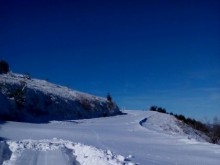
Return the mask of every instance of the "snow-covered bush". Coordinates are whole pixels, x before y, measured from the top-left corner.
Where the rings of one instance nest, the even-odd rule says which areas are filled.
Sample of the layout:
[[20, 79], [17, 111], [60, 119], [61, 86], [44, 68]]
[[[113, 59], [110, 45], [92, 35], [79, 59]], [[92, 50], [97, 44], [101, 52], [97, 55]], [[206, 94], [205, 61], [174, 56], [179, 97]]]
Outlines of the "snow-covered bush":
[[9, 71], [9, 66], [7, 62], [3, 60], [0, 60], [0, 74], [7, 74]]

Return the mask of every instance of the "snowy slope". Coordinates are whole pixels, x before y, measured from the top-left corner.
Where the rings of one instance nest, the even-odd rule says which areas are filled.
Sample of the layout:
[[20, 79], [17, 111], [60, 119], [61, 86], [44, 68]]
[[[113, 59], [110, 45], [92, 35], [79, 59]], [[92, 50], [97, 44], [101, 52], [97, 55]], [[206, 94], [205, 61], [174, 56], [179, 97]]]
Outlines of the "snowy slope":
[[[0, 137], [7, 139], [0, 147], [0, 156], [5, 164], [17, 164], [27, 165], [38, 164], [57, 165], [54, 163], [69, 164], [86, 164], [95, 165], [100, 164], [104, 165], [111, 164], [130, 164], [153, 165], [220, 165], [220, 146], [204, 142], [198, 141], [192, 138], [189, 138], [187, 134], [182, 134], [181, 128], [178, 128], [174, 120], [165, 115], [149, 111], [126, 111], [127, 115], [111, 116], [113, 117], [76, 120], [58, 121], [52, 121], [48, 123], [37, 124], [17, 122], [8, 122], [0, 124]], [[168, 123], [174, 122], [174, 127], [167, 129], [162, 126]], [[52, 163], [54, 156], [56, 161]], [[159, 120], [162, 124], [157, 124]]]
[[47, 81], [35, 79], [29, 79], [27, 76], [11, 73], [7, 74], [0, 74], [0, 102], [1, 106], [0, 113], [0, 117], [5, 118], [11, 120], [32, 122], [42, 120], [40, 121], [59, 120], [68, 119], [91, 118], [95, 117], [115, 115], [120, 113], [119, 109], [115, 103], [107, 101], [106, 98], [102, 98], [72, 90], [66, 87], [61, 86], [47, 82]]
[[198, 141], [205, 142], [209, 142], [211, 141], [210, 138], [203, 133], [194, 129], [188, 125], [177, 119], [173, 116], [168, 114], [156, 112], [151, 112], [152, 115], [140, 121], [140, 124], [144, 127], [150, 130], [153, 130], [158, 132], [162, 132], [166, 134], [180, 135], [188, 137], [188, 139], [194, 139]]

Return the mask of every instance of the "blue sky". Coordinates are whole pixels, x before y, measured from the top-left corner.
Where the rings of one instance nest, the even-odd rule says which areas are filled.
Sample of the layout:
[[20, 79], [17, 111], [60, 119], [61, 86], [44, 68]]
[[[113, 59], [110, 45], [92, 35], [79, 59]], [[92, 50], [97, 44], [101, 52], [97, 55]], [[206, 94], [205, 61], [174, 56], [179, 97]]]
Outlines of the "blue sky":
[[117, 1], [53, 1], [1, 0], [0, 5], [0, 58], [7, 60], [13, 72], [22, 73], [29, 73], [34, 77], [44, 79], [82, 91], [101, 96], [105, 96], [109, 92], [120, 107], [128, 109], [146, 109], [152, 105], [161, 106], [175, 113], [179, 113], [199, 119], [212, 118], [220, 115], [220, 2], [216, 0], [191, 0], [177, 1], [173, 0]]

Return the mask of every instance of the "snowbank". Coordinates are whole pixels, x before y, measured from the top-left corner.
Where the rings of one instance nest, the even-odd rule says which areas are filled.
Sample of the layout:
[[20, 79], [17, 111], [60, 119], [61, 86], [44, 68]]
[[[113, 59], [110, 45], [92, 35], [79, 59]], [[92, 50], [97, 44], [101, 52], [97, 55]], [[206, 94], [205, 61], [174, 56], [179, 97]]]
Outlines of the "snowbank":
[[120, 155], [115, 155], [109, 150], [105, 151], [91, 146], [81, 144], [54, 138], [55, 139], [49, 140], [32, 140], [12, 141], [8, 141], [7, 143], [11, 151], [11, 155], [10, 159], [4, 161], [2, 165], [39, 165], [49, 164], [58, 165], [62, 164], [64, 165], [68, 165], [72, 164], [77, 165], [116, 165], [124, 165], [128, 164], [132, 165], [133, 163], [129, 161], [126, 161], [124, 157]]

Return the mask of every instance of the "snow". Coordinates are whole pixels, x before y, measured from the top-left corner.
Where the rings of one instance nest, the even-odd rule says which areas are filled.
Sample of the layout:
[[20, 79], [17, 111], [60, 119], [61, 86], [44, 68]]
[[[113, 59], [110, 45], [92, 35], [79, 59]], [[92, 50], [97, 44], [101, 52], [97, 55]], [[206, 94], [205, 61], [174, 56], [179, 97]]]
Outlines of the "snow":
[[[9, 118], [15, 121], [10, 121], [0, 122], [0, 164], [7, 165], [110, 165], [165, 165], [163, 164], [176, 165], [194, 164], [205, 165], [220, 165], [220, 146], [208, 143], [209, 138], [200, 132], [193, 129], [170, 115], [149, 111], [125, 111], [126, 115], [112, 116], [114, 115], [121, 114], [115, 102], [110, 104], [107, 99], [80, 92], [42, 80], [34, 79], [30, 79], [23, 75], [11, 73], [0, 75], [0, 118]], [[17, 88], [21, 95], [16, 96]], [[26, 121], [24, 122], [14, 122], [16, 121]]]
[[[166, 164], [173, 165], [198, 164], [205, 165], [220, 165], [220, 146], [208, 143], [194, 135], [194, 133], [189, 134], [183, 131], [184, 127], [181, 127], [173, 117], [166, 114], [148, 111], [125, 111], [127, 115], [114, 116], [110, 117], [89, 119], [58, 121], [52, 121], [48, 123], [36, 124], [32, 123], [10, 122], [2, 123], [0, 129], [0, 137], [6, 139], [1, 146], [0, 153], [3, 158], [4, 165], [12, 165], [40, 164], [56, 165], [57, 164], [92, 164], [96, 165], [115, 164], [122, 164], [162, 165]], [[2, 153], [7, 156], [2, 156]]]
[[93, 164], [98, 165], [120, 165], [125, 164], [123, 156], [119, 155], [115, 155], [108, 151], [104, 151], [91, 146], [87, 146], [79, 143], [74, 143], [70, 141], [66, 141], [61, 139], [54, 138], [50, 140], [34, 140], [28, 139], [30, 140], [14, 141], [8, 141], [7, 143], [9, 147], [12, 152], [10, 160], [6, 160], [3, 165], [45, 165], [49, 164], [58, 165], [68, 165], [72, 164], [89, 165]]
[[60, 120], [90, 118], [115, 115], [122, 113], [119, 110], [119, 109], [115, 103], [109, 101], [105, 98], [99, 97], [92, 95], [73, 90], [68, 88], [48, 82], [44, 80], [32, 79], [28, 79], [23, 75], [12, 73], [7, 74], [0, 74], [0, 101], [1, 107], [0, 114], [0, 118], [4, 118], [9, 119], [15, 121], [38, 122], [47, 122], [51, 120]]
[[182, 135], [187, 137], [189, 139], [195, 139], [198, 141], [204, 142], [208, 141], [209, 142], [211, 141], [209, 137], [198, 131], [190, 127], [181, 121], [177, 120], [174, 116], [167, 114], [155, 112], [151, 112], [152, 115], [147, 118], [146, 118], [141, 121], [140, 120], [140, 125], [150, 130], [154, 130], [165, 133], [166, 134]]

